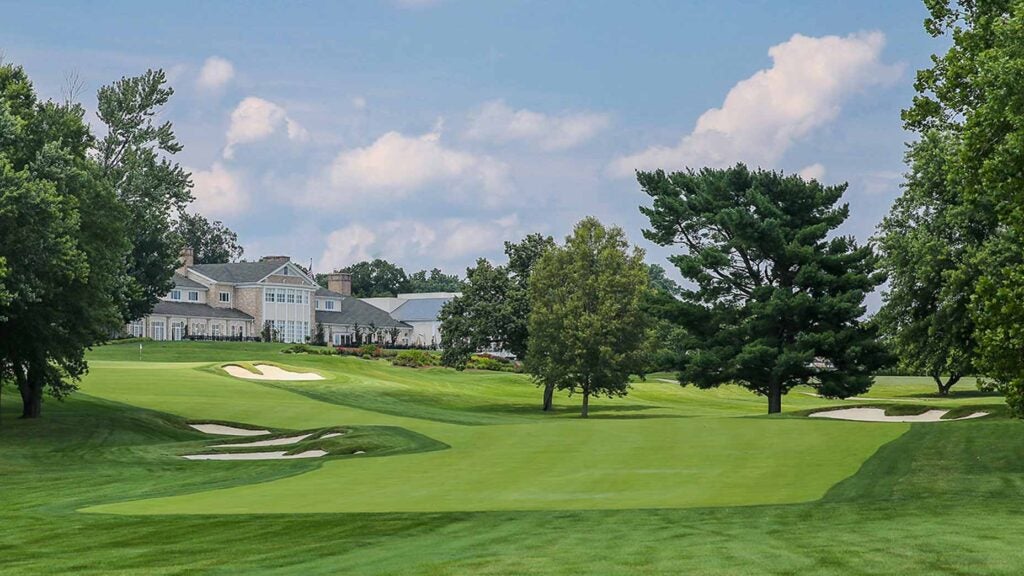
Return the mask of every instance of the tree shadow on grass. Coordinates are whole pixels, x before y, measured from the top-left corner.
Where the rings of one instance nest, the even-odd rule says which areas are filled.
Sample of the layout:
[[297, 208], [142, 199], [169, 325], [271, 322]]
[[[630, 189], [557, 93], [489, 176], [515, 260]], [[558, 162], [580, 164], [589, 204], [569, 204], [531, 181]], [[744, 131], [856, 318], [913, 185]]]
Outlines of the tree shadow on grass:
[[973, 398], [1001, 398], [1003, 395], [997, 391], [969, 390], [954, 390], [950, 391], [948, 395], [944, 396], [934, 392], [914, 394], [902, 396], [908, 398], [919, 398], [942, 399], [951, 400]]
[[[579, 416], [580, 406], [576, 404], [556, 404], [547, 412], [542, 411], [539, 403], [522, 403], [518, 404], [502, 403], [478, 405], [472, 407], [474, 411], [496, 414], [538, 416]], [[639, 419], [662, 418], [680, 418], [689, 416], [670, 414], [652, 414], [648, 412], [662, 408], [657, 406], [630, 404], [619, 404], [621, 405], [591, 406], [589, 417], [593, 419]]]

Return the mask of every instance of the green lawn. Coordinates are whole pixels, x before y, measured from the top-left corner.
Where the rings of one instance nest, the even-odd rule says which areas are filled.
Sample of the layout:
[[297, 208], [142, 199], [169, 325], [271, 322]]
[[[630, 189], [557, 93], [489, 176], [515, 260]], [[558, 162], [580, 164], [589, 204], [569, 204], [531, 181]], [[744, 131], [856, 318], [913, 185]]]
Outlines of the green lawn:
[[[6, 389], [0, 424], [0, 548], [3, 573], [509, 574], [748, 574], [1018, 573], [1024, 557], [1017, 535], [1024, 529], [1024, 427], [999, 415], [965, 422], [878, 424], [807, 419], [801, 415], [818, 406], [853, 405], [987, 406], [1000, 413], [1001, 398], [977, 393], [971, 381], [959, 384], [950, 398], [935, 399], [927, 379], [881, 378], [864, 400], [830, 402], [798, 389], [785, 398], [786, 415], [764, 417], [765, 400], [734, 386], [706, 392], [662, 381], [672, 375], [656, 375], [636, 384], [627, 398], [595, 401], [589, 421], [575, 418], [579, 398], [558, 397], [556, 414], [539, 413], [539, 391], [526, 377], [514, 374], [401, 368], [363, 359], [280, 354], [281, 346], [231, 343], [145, 343], [140, 363], [137, 344], [103, 346], [90, 354], [92, 369], [80, 392], [64, 403], [46, 402], [43, 421], [17, 421], [13, 390]], [[194, 462], [179, 458], [224, 441], [188, 429], [187, 421], [220, 421], [288, 431], [345, 430], [343, 438], [310, 442], [331, 452], [325, 459], [257, 462]], [[234, 379], [218, 369], [222, 363], [258, 360], [326, 375], [321, 382], [259, 382]]]

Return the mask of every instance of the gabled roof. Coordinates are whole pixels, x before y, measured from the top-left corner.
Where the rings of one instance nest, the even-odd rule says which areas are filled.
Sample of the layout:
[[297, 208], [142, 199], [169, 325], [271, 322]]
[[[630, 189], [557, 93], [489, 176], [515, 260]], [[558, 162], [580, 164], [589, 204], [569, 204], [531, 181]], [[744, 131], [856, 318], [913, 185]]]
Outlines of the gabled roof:
[[437, 321], [442, 307], [453, 298], [446, 297], [444, 298], [431, 298], [415, 299], [409, 300], [391, 312], [391, 316], [398, 320], [406, 322], [415, 321]]
[[339, 310], [315, 310], [315, 321], [327, 324], [352, 325], [368, 326], [373, 325], [378, 328], [388, 328], [392, 327], [411, 328], [409, 325], [394, 319], [387, 313], [356, 298], [338, 295], [341, 299]]
[[200, 264], [194, 265], [190, 269], [217, 282], [238, 284], [259, 282], [289, 262], [287, 260], [275, 258], [253, 262], [244, 262], [213, 264]]
[[207, 287], [191, 279], [176, 273], [171, 277], [175, 288], [183, 288], [197, 290], [208, 290]]
[[214, 307], [207, 304], [169, 301], [159, 301], [154, 307], [152, 314], [160, 315], [232, 319], [252, 320], [253, 317], [239, 310], [232, 308], [224, 308]]

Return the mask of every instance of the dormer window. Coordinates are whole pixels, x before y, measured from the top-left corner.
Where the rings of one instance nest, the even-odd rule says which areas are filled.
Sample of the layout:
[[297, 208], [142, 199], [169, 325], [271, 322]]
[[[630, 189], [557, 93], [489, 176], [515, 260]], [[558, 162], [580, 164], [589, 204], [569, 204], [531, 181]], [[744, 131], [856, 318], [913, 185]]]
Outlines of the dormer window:
[[170, 299], [173, 300], [181, 300], [181, 291], [179, 290], [172, 290], [170, 294]]
[[189, 291], [188, 294], [188, 300], [193, 302], [197, 302], [199, 299], [199, 295], [198, 291]]
[[229, 303], [230, 301], [230, 293], [225, 291], [220, 291], [219, 294], [219, 302], [224, 303]]
[[334, 310], [335, 308], [335, 301], [333, 300], [326, 300], [325, 299], [324, 304], [326, 310]]

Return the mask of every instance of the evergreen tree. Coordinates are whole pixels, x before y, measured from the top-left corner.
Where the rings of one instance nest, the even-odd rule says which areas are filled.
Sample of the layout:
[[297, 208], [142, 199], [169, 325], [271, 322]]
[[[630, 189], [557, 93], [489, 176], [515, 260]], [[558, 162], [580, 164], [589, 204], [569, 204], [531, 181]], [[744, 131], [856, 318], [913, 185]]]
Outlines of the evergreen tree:
[[827, 397], [846, 397], [866, 391], [872, 383], [872, 373], [888, 359], [871, 326], [862, 322], [864, 296], [884, 280], [870, 246], [858, 247], [852, 238], [830, 235], [848, 216], [847, 205], [836, 206], [847, 186], [830, 186], [768, 171], [751, 171], [741, 164], [725, 170], [707, 169], [666, 174], [662, 171], [637, 173], [642, 189], [653, 199], [653, 206], [640, 208], [652, 224], [645, 237], [661, 246], [683, 246], [684, 252], [669, 259], [695, 287], [681, 290], [686, 305], [679, 315], [688, 336], [687, 351], [679, 356], [680, 383], [706, 388], [734, 382], [768, 397], [768, 413], [781, 412], [782, 395], [796, 385], [811, 385]]

